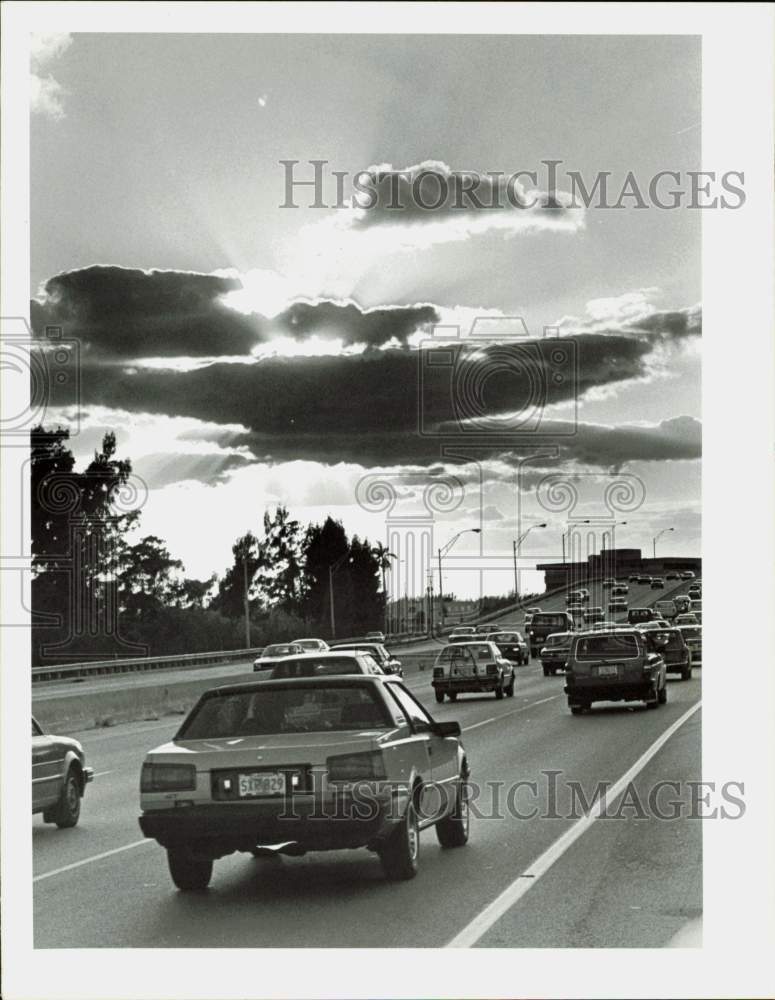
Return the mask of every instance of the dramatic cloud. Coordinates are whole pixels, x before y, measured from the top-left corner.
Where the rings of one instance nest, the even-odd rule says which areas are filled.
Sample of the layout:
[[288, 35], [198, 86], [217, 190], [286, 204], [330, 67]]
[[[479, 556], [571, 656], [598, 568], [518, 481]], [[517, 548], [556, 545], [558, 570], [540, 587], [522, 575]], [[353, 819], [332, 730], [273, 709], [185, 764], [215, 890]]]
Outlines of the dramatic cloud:
[[71, 44], [72, 38], [69, 34], [37, 33], [31, 35], [30, 44], [31, 75], [30, 82], [30, 109], [32, 113], [44, 115], [54, 120], [59, 120], [65, 116], [64, 102], [65, 90], [50, 74], [43, 77], [42, 72], [50, 63], [61, 55]]
[[586, 305], [585, 317], [563, 316], [557, 323], [563, 334], [589, 333], [618, 334], [630, 332], [634, 334], [650, 334], [664, 341], [678, 340], [702, 335], [702, 310], [700, 304], [677, 310], [659, 310], [652, 301], [661, 290], [651, 287], [625, 293], [620, 296], [590, 300]]

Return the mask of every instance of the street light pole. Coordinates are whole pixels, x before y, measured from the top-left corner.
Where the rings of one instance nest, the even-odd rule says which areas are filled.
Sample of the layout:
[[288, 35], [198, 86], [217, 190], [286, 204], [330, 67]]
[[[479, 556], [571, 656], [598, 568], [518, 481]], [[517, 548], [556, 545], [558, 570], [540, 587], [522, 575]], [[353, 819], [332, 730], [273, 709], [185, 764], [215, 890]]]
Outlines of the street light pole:
[[328, 569], [329, 579], [329, 594], [330, 616], [331, 637], [335, 639], [335, 614], [334, 603], [333, 580], [333, 576], [335, 572], [349, 555], [349, 552], [345, 552], [334, 563], [329, 565]]
[[455, 535], [444, 547], [437, 550], [438, 564], [439, 588], [440, 614], [441, 623], [443, 626], [444, 618], [443, 592], [442, 573], [442, 556], [448, 552], [461, 535], [468, 532], [480, 534], [481, 528], [469, 528], [462, 530]]
[[513, 540], [514, 579], [515, 589], [515, 604], [519, 603], [518, 556], [522, 543], [534, 528], [547, 528], [547, 522], [542, 522], [528, 527], [517, 539]]
[[246, 649], [251, 649], [251, 628], [249, 608], [248, 577], [247, 566], [248, 553], [246, 549], [243, 555], [243, 573], [244, 595], [245, 632], [246, 636]]
[[657, 559], [656, 558], [656, 543], [659, 538], [665, 533], [675, 531], [674, 527], [669, 527], [664, 529], [659, 532], [653, 538], [653, 558]]

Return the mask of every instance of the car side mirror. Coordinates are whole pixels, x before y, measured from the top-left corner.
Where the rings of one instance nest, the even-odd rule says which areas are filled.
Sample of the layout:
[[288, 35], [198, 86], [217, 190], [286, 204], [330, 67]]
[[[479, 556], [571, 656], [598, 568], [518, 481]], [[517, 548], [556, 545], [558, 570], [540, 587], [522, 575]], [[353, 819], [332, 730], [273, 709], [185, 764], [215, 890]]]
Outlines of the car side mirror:
[[434, 724], [433, 731], [437, 736], [444, 737], [459, 737], [461, 734], [461, 728], [459, 722], [455, 721], [450, 721], [448, 722], [437, 722]]

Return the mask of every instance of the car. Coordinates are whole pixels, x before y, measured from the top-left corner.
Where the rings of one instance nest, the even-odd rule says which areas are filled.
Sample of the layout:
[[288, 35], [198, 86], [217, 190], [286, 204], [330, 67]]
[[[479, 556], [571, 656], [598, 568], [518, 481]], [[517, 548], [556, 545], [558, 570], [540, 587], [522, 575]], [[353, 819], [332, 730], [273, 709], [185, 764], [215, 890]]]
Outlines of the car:
[[701, 599], [702, 595], [701, 587], [694, 585], [689, 587], [687, 592], [690, 599], [693, 600], [697, 599]]
[[613, 614], [622, 613], [626, 611], [628, 607], [628, 602], [626, 598], [622, 597], [616, 597], [610, 599], [608, 606], [608, 613]]
[[542, 609], [539, 607], [528, 607], [526, 610], [527, 613], [531, 615], [540, 614]]
[[701, 624], [695, 613], [684, 613], [678, 615], [674, 620], [674, 624], [678, 627], [680, 627], [689, 625], [696, 626]]
[[442, 703], [445, 696], [454, 702], [460, 693], [471, 692], [494, 692], [496, 699], [513, 696], [516, 676], [514, 664], [502, 655], [494, 640], [449, 644], [440, 651], [433, 667], [432, 684], [437, 702]]
[[639, 575], [637, 574], [631, 574], [628, 579], [630, 584], [631, 583], [638, 583], [639, 581]]
[[389, 653], [383, 643], [356, 642], [354, 643], [338, 643], [331, 647], [331, 652], [344, 651], [363, 651], [372, 657], [386, 674], [394, 674], [403, 677], [403, 671], [401, 662]]
[[680, 614], [688, 612], [691, 605], [691, 598], [686, 594], [679, 595], [675, 595], [672, 599], [675, 604], [677, 613]]
[[301, 646], [304, 652], [324, 652], [328, 651], [329, 647], [328, 643], [322, 639], [308, 638], [293, 640], [293, 644], [296, 645]]
[[519, 665], [527, 665], [529, 662], [529, 652], [528, 647], [521, 633], [515, 630], [509, 631], [505, 631], [492, 635], [492, 640], [505, 658]]
[[582, 596], [581, 592], [577, 590], [573, 590], [568, 592], [566, 596], [566, 604], [579, 604], [583, 603]]
[[598, 622], [604, 619], [604, 613], [603, 608], [599, 606], [588, 608], [583, 614], [583, 620], [585, 624]]
[[692, 673], [691, 654], [681, 630], [675, 626], [652, 633], [665, 642], [661, 649], [661, 653], [665, 661], [667, 673], [680, 673], [682, 681], [691, 679]]
[[646, 584], [650, 585], [652, 581], [652, 577], [649, 575], [640, 575], [638, 578], [638, 584]]
[[612, 596], [624, 596], [629, 594], [629, 584], [621, 582], [617, 582], [611, 589]]
[[680, 580], [680, 573], [673, 571], [667, 573], [665, 579], [668, 580]]
[[661, 577], [653, 577], [650, 584], [650, 589], [664, 589], [665, 585], [664, 579]]
[[667, 629], [671, 627], [669, 622], [660, 618], [655, 618], [650, 621], [641, 623], [636, 626], [642, 630], [650, 631], [653, 630], [658, 631]]
[[685, 641], [690, 653], [692, 665], [701, 664], [702, 658], [702, 629], [700, 625], [680, 625], [678, 627], [683, 635]]
[[695, 572], [687, 570], [680, 573], [680, 580], [689, 580], [695, 578]]
[[616, 581], [612, 578], [605, 578], [602, 583], [602, 589], [609, 589], [615, 585]]
[[702, 609], [698, 610], [695, 610], [691, 612], [694, 616], [698, 624], [702, 626]]
[[284, 679], [332, 675], [361, 674], [383, 674], [383, 670], [372, 656], [360, 650], [340, 652], [330, 650], [322, 653], [306, 653], [282, 659], [275, 665], [270, 679]]
[[588, 603], [590, 599], [590, 591], [585, 588], [579, 588], [577, 592], [581, 597], [583, 603]]
[[560, 671], [564, 671], [569, 653], [571, 639], [574, 633], [555, 633], [547, 637], [546, 644], [540, 649], [540, 657], [544, 676], [553, 675]]
[[674, 600], [670, 599], [657, 601], [654, 606], [655, 610], [660, 617], [670, 620], [677, 614], [677, 608]]
[[73, 738], [46, 733], [33, 716], [31, 722], [32, 756], [32, 814], [42, 813], [44, 822], [56, 824], [60, 828], [71, 828], [77, 825], [80, 817], [81, 805], [86, 786], [94, 777], [93, 769], [87, 766], [84, 749], [79, 741]]
[[530, 649], [530, 656], [536, 657], [550, 634], [557, 632], [568, 632], [575, 631], [575, 623], [572, 615], [566, 612], [542, 612], [534, 615], [529, 627], [527, 636]]
[[260, 655], [254, 660], [253, 667], [254, 672], [265, 673], [269, 675], [278, 661], [286, 656], [302, 654], [304, 650], [301, 645], [292, 643], [281, 643], [279, 644], [273, 644], [265, 647]]
[[657, 612], [652, 608], [630, 608], [628, 611], [628, 624], [635, 625], [651, 621], [657, 619]]
[[380, 631], [370, 631], [372, 632], [367, 632], [365, 638], [379, 643], [385, 643], [386, 639], [384, 632]]
[[488, 636], [498, 632], [502, 629], [500, 625], [489, 623], [491, 624], [482, 624], [477, 626], [475, 630], [475, 636]]
[[407, 880], [417, 874], [421, 830], [433, 825], [442, 847], [463, 847], [469, 836], [467, 784], [470, 770], [457, 721], [436, 722], [399, 679], [386, 675], [306, 678], [291, 681], [263, 680], [211, 689], [201, 696], [171, 741], [148, 752], [142, 765], [139, 825], [144, 835], [165, 847], [171, 879], [180, 891], [203, 891], [211, 882], [214, 860], [237, 851], [260, 855], [302, 855], [308, 851], [367, 848], [377, 854], [388, 879]]
[[644, 632], [637, 628], [629, 628], [613, 632], [576, 634], [572, 639], [566, 670], [566, 685], [564, 689], [571, 713], [576, 716], [587, 710], [597, 701], [644, 701], [648, 708], [655, 708], [667, 702], [666, 665], [661, 651], [665, 643], [654, 634]]
[[567, 612], [576, 619], [583, 619], [584, 612], [584, 608], [583, 604], [579, 603], [573, 603], [567, 607]]
[[448, 641], [454, 641], [457, 639], [461, 639], [465, 637], [473, 637], [476, 632], [475, 626], [458, 626], [449, 634]]

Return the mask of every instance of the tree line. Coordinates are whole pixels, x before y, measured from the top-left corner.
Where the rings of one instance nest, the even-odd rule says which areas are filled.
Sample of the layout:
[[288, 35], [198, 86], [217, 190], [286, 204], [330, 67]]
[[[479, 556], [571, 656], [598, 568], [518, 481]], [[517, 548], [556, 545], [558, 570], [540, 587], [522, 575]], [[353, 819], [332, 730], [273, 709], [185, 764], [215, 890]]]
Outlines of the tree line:
[[263, 534], [248, 532], [234, 541], [230, 564], [223, 573], [204, 580], [187, 577], [182, 561], [171, 555], [164, 540], [154, 535], [137, 538], [141, 511], [131, 503], [131, 460], [117, 458], [115, 433], [107, 433], [89, 465], [79, 472], [69, 445], [69, 429], [36, 427], [31, 432], [32, 663], [36, 664], [141, 655], [160, 655], [244, 647], [247, 639], [246, 612], [252, 646], [312, 635], [330, 639], [333, 625], [337, 637], [353, 636], [384, 627], [386, 582], [392, 557], [384, 546], [347, 534], [341, 522], [328, 516], [322, 524], [301, 525], [282, 504], [263, 513]]

